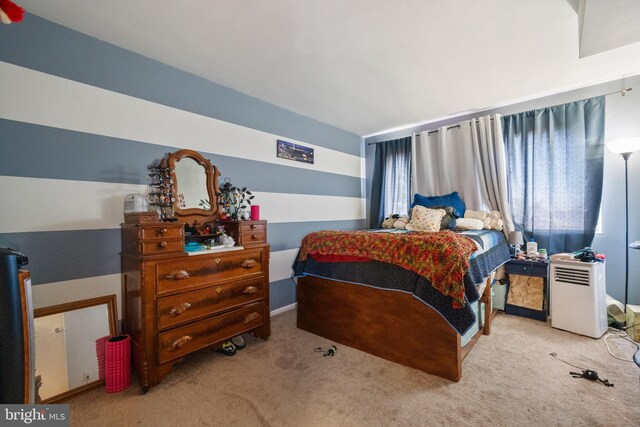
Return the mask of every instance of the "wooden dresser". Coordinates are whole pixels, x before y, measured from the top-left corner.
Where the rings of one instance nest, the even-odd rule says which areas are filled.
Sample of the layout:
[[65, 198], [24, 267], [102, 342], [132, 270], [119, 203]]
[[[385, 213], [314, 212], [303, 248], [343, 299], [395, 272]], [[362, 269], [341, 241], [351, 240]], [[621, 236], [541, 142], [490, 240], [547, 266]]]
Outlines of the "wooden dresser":
[[263, 240], [240, 250], [236, 247], [224, 251], [189, 256], [184, 250], [183, 223], [150, 222], [137, 224], [122, 224], [122, 250], [121, 259], [125, 331], [131, 336], [134, 365], [143, 391], [159, 383], [184, 356], [197, 350], [222, 343], [234, 336], [247, 332], [266, 339], [270, 336], [269, 290], [269, 265], [270, 247], [266, 242], [266, 226]]
[[245, 220], [241, 221], [235, 220], [217, 220], [215, 222], [216, 226], [224, 226], [225, 232], [227, 234], [234, 239], [237, 245], [247, 247], [253, 245], [267, 242], [267, 220]]

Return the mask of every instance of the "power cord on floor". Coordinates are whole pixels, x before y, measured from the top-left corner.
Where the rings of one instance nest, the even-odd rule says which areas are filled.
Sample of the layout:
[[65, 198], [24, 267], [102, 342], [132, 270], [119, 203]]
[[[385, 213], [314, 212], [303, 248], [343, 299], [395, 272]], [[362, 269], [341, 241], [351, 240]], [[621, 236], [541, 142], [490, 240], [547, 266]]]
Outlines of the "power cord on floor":
[[[634, 344], [636, 345], [636, 349], [637, 349], [633, 357], [633, 361], [635, 362], [638, 367], [640, 367], [640, 346], [637, 345], [634, 340]], [[623, 328], [625, 331], [636, 326], [640, 326], [640, 323], [637, 323], [630, 326]]]
[[[630, 328], [628, 327], [620, 331], [613, 328], [609, 328], [609, 332], [604, 335], [603, 340], [606, 346], [608, 353], [613, 357], [619, 360], [636, 363], [640, 368], [640, 346], [630, 338], [628, 334], [625, 330]], [[631, 343], [635, 346], [636, 350], [632, 358], [626, 358], [615, 355], [611, 350], [610, 346], [608, 341], [611, 337], [624, 339]]]
[[557, 355], [557, 353], [553, 352], [554, 353], [550, 353], [549, 355], [562, 362], [572, 367], [583, 370], [587, 370], [587, 369], [570, 363], [564, 360], [559, 358]]
[[[618, 328], [609, 327], [609, 332], [604, 336], [603, 341], [604, 341], [608, 351], [611, 356], [617, 359], [630, 362], [634, 362], [640, 368], [640, 345], [631, 339], [626, 331], [631, 328], [640, 325], [640, 322], [629, 326]], [[636, 350], [631, 360], [617, 356], [612, 353], [607, 340], [612, 336], [624, 339], [632, 343], [636, 348]], [[639, 387], [640, 385], [640, 375], [639, 377]]]
[[630, 326], [627, 326], [618, 328], [611, 326], [610, 325], [609, 329], [621, 330], [625, 331], [634, 327], [640, 325], [640, 323], [637, 323]]
[[614, 387], [613, 383], [609, 382], [609, 380], [600, 378], [597, 372], [593, 370], [583, 368], [576, 365], [570, 363], [564, 360], [559, 358], [556, 353], [550, 353], [550, 357], [551, 356], [560, 361], [568, 365], [583, 371], [581, 372], [576, 372], [570, 371], [569, 374], [574, 378], [583, 378], [592, 381], [597, 381], [608, 387]]

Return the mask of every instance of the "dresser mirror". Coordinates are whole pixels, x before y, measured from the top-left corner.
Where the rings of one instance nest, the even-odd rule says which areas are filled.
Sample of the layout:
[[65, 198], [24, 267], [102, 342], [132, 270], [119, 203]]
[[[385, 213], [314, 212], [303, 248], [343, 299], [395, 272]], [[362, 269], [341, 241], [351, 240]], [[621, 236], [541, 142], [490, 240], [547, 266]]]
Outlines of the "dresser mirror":
[[174, 210], [177, 217], [185, 222], [189, 223], [198, 217], [209, 217], [201, 218], [201, 222], [213, 219], [218, 210], [217, 192], [219, 171], [206, 159], [196, 151], [184, 149], [168, 155], [167, 162], [172, 175], [175, 192]]
[[102, 386], [104, 382], [104, 372], [100, 372], [98, 358], [105, 355], [98, 349], [103, 345], [106, 337], [117, 335], [116, 295], [100, 297], [36, 309], [34, 311], [35, 349], [35, 403], [53, 403], [65, 401], [78, 394]]

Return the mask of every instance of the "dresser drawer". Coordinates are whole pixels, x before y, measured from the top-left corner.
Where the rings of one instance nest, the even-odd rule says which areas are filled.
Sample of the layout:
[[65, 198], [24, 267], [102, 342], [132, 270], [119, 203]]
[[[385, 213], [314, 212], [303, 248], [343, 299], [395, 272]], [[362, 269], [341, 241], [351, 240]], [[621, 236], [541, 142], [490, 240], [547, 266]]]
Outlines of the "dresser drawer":
[[263, 277], [215, 286], [204, 289], [158, 299], [157, 307], [158, 323], [158, 328], [162, 330], [171, 327], [235, 307], [263, 299], [264, 295]]
[[182, 238], [183, 232], [183, 227], [167, 226], [143, 226], [140, 231], [140, 239], [143, 241], [147, 241], [153, 239], [174, 239], [178, 240]]
[[165, 253], [184, 252], [183, 244], [183, 240], [157, 240], [159, 241], [146, 242], [142, 242], [140, 245], [141, 249], [140, 253], [143, 255], [148, 255]]
[[186, 257], [178, 261], [156, 264], [157, 291], [159, 294], [197, 287], [209, 284], [216, 284], [230, 279], [237, 280], [263, 274], [262, 263], [262, 250], [257, 250], [243, 251], [206, 255], [199, 255], [191, 257]]
[[255, 243], [266, 243], [267, 228], [265, 223], [244, 223], [240, 222], [240, 241], [242, 245], [249, 245]]
[[222, 315], [209, 318], [164, 332], [159, 333], [158, 341], [159, 349], [158, 357], [161, 364], [184, 356], [194, 351], [208, 346], [263, 325], [265, 317], [265, 308], [263, 303], [259, 302]]

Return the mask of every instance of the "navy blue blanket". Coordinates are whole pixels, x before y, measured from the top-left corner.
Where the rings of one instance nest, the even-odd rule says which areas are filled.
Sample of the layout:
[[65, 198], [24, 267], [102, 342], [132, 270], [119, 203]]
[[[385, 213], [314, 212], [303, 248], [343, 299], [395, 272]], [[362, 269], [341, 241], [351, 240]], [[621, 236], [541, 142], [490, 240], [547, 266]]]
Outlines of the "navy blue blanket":
[[465, 275], [465, 293], [468, 304], [459, 309], [452, 309], [452, 299], [435, 290], [428, 279], [399, 266], [377, 261], [353, 262], [317, 262], [311, 257], [299, 263], [297, 256], [293, 266], [294, 277], [309, 275], [321, 277], [380, 288], [391, 289], [411, 293], [441, 314], [455, 330], [463, 334], [474, 324], [476, 317], [468, 303], [476, 301], [480, 298], [476, 286], [486, 280], [490, 273], [510, 259], [508, 245], [502, 233], [494, 230], [482, 230], [461, 232], [476, 241], [478, 248], [471, 256], [469, 262], [469, 269]]

